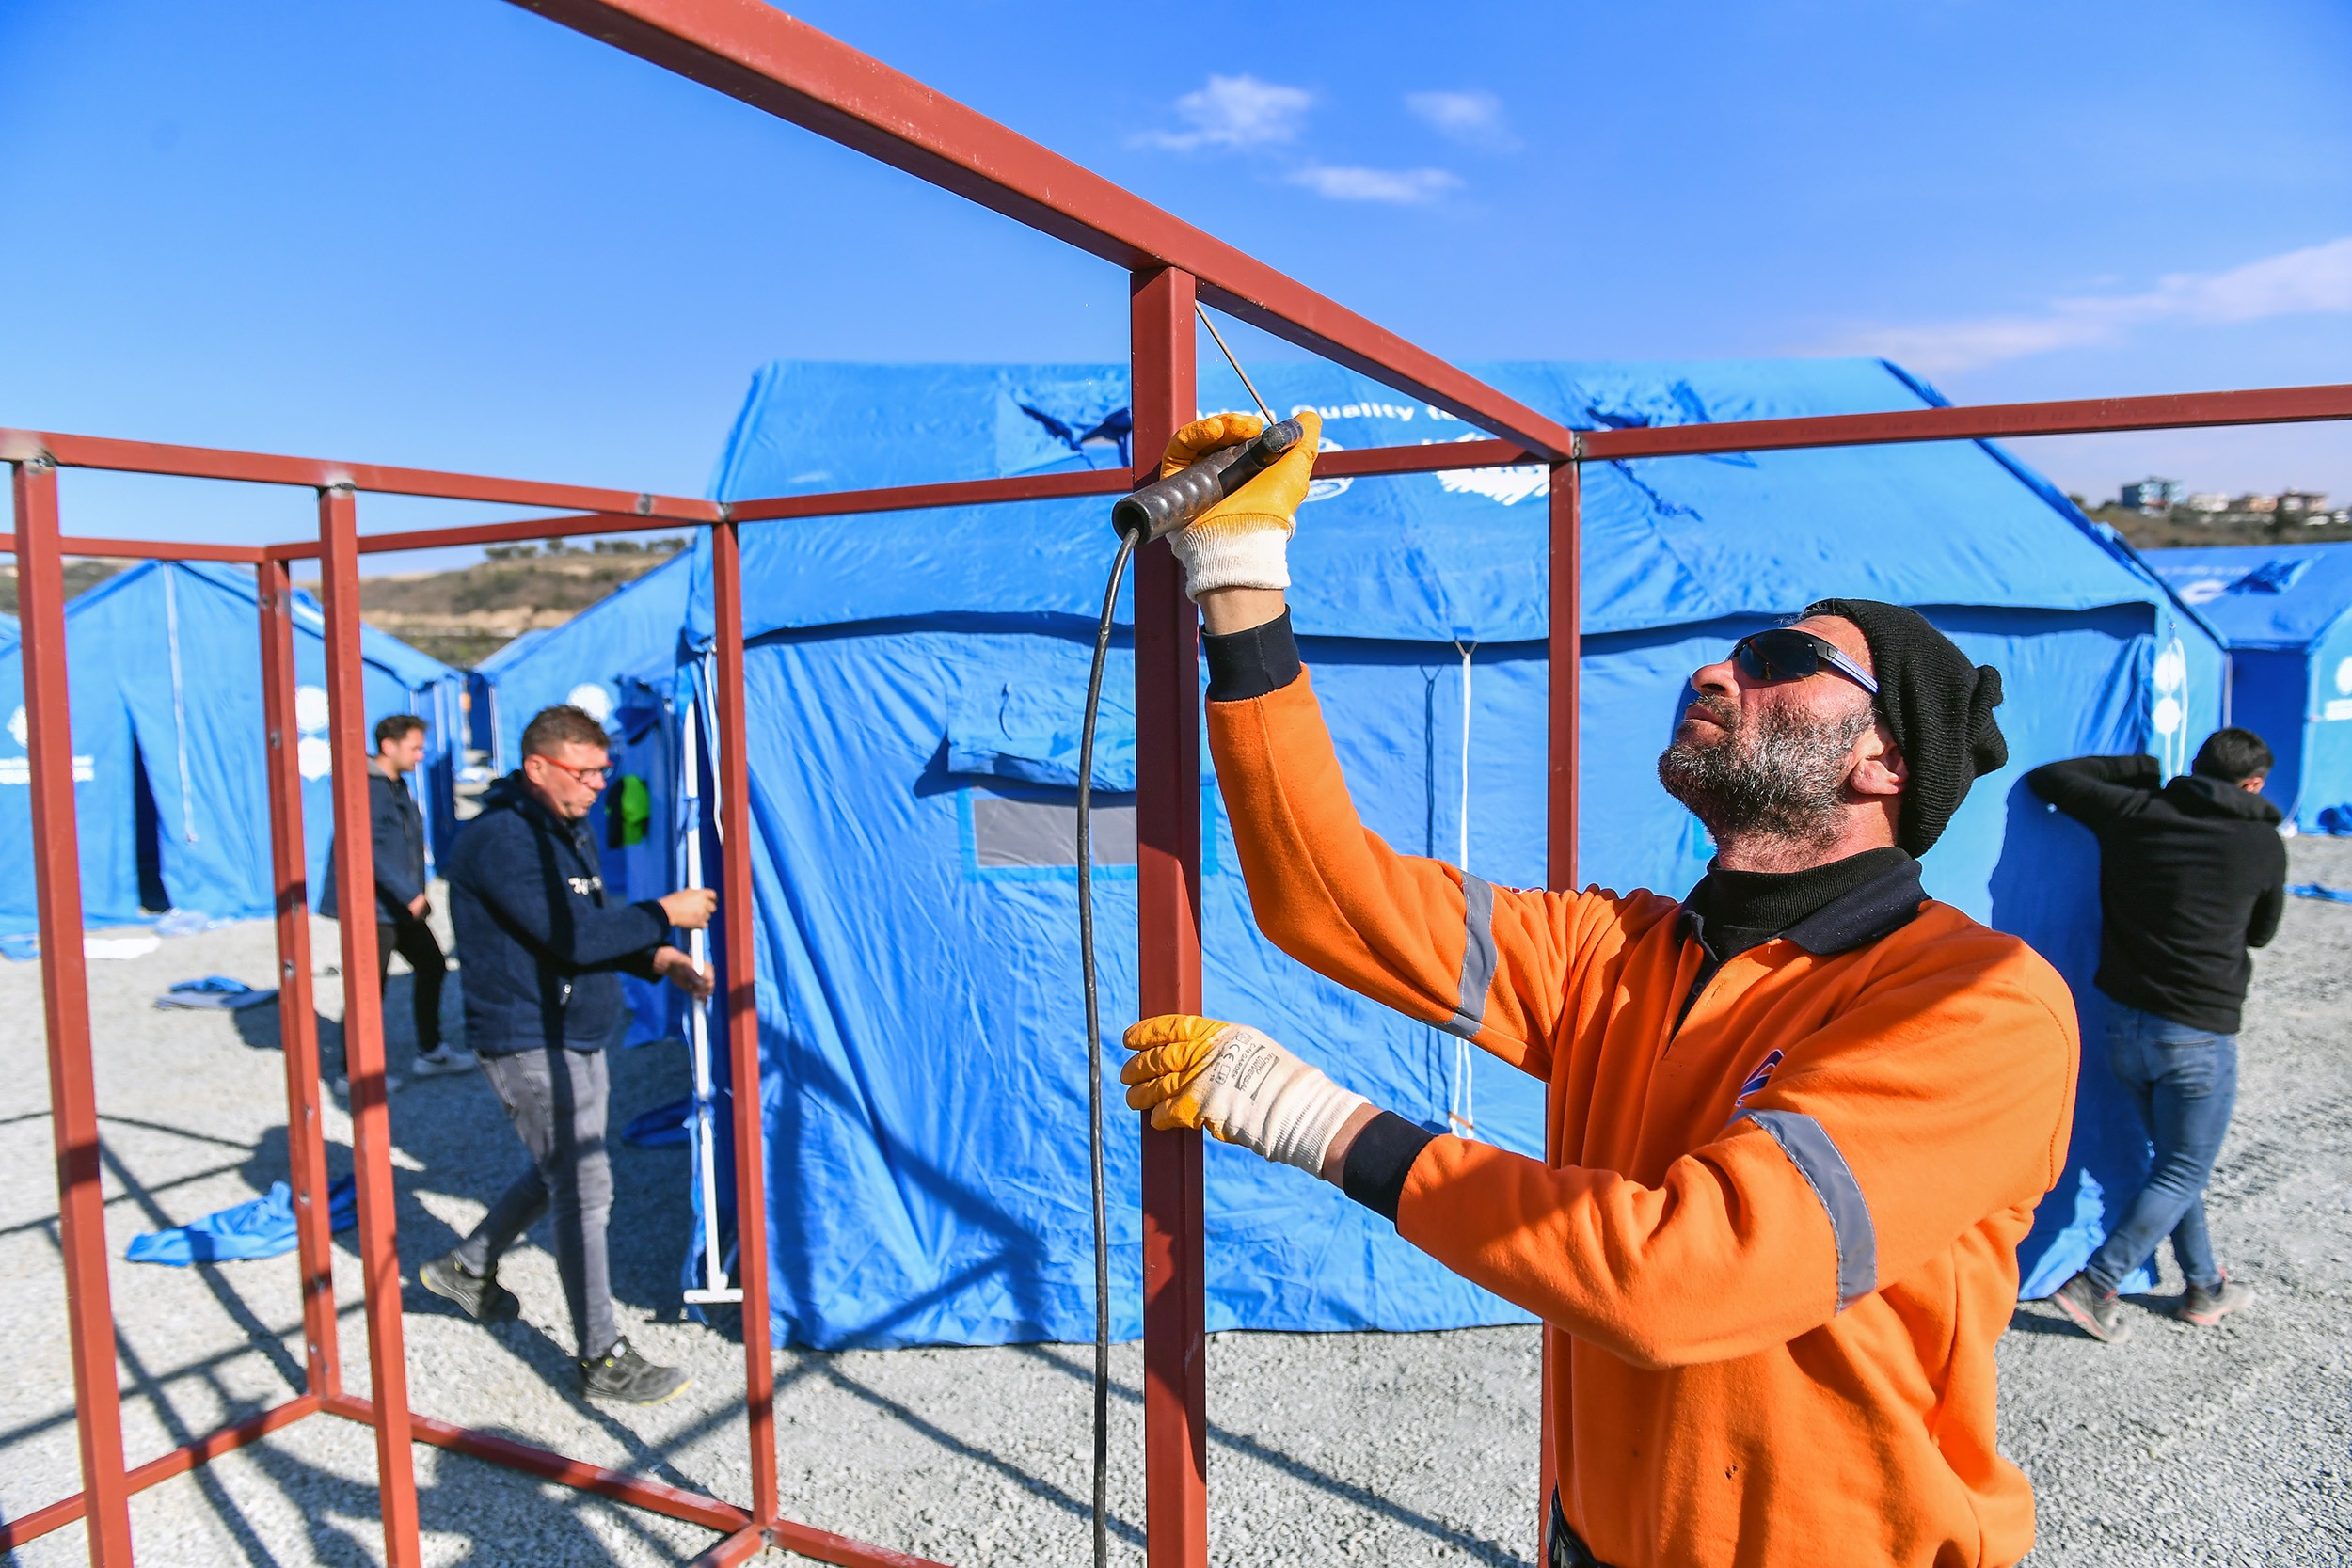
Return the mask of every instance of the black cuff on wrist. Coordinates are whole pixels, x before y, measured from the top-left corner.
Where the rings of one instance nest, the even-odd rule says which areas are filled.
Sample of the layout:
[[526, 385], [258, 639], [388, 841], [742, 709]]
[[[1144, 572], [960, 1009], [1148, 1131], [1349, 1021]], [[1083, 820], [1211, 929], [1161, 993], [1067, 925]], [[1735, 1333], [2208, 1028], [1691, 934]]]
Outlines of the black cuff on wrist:
[[1414, 1163], [1436, 1134], [1394, 1114], [1383, 1110], [1363, 1127], [1346, 1151], [1341, 1183], [1348, 1196], [1394, 1223], [1404, 1186]]
[[1290, 611], [1286, 609], [1279, 618], [1263, 625], [1230, 634], [1204, 634], [1202, 640], [1209, 673], [1207, 699], [1212, 702], [1239, 702], [1263, 696], [1291, 684], [1301, 673], [1302, 665], [1294, 636]]

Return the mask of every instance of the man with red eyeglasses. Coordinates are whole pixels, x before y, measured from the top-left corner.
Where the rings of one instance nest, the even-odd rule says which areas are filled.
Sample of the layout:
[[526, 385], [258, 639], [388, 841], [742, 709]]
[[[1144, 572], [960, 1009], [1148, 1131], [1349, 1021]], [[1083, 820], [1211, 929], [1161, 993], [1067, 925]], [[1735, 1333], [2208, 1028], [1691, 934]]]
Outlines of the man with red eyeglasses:
[[[1978, 668], [1915, 610], [1864, 599], [1826, 599], [1698, 669], [1659, 778], [1712, 832], [1718, 856], [1690, 895], [1502, 889], [1441, 862], [1397, 853], [1359, 821], [1289, 622], [1285, 547], [1316, 444], [1310, 438], [1172, 541], [1205, 622], [1209, 740], [1257, 922], [1270, 940], [1311, 968], [1547, 1081], [1551, 1096], [1545, 1159], [1428, 1130], [1372, 1104], [1248, 1024], [1170, 1014], [1130, 1029], [1129, 1101], [1161, 1127], [1193, 1127], [1334, 1183], [1438, 1260], [1543, 1318], [1550, 1336], [1544, 1400], [1556, 1464], [1542, 1559], [1548, 1568], [1981, 1568], [2017, 1563], [2033, 1544], [2031, 1489], [1995, 1447], [1994, 1348], [2017, 1302], [2016, 1247], [2064, 1164], [2078, 1053], [2073, 1000], [2060, 977], [2025, 944], [1923, 895], [1919, 864], [1977, 777], [2005, 765], [1998, 673]], [[1180, 431], [1166, 467], [1255, 433], [1257, 420], [1229, 414]], [[1340, 1080], [1348, 1076], [1348, 1040], [1302, 1041]]]
[[609, 1083], [604, 1049], [619, 1038], [628, 1015], [619, 975], [666, 979], [698, 1000], [710, 994], [711, 975], [668, 941], [672, 927], [702, 928], [715, 909], [715, 894], [695, 888], [625, 906], [608, 901], [587, 817], [609, 778], [608, 735], [597, 721], [579, 707], [561, 705], [537, 713], [521, 735], [522, 766], [485, 791], [481, 813], [458, 834], [448, 871], [469, 1040], [532, 1161], [456, 1249], [420, 1267], [419, 1282], [480, 1322], [513, 1316], [519, 1304], [496, 1279], [500, 1257], [543, 1214], [551, 1214], [555, 1254], [574, 1327], [582, 1388], [589, 1396], [644, 1404], [668, 1399], [687, 1384], [685, 1373], [648, 1362], [628, 1344], [614, 1322], [606, 1249], [613, 1184], [605, 1142]]

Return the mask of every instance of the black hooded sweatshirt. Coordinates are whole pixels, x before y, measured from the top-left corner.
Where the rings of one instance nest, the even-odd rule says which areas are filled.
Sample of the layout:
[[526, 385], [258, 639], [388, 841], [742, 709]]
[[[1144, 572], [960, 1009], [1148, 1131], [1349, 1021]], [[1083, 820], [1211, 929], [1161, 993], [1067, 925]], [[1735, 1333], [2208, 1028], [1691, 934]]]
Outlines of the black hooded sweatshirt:
[[2185, 774], [2163, 784], [2157, 760], [2149, 756], [2092, 756], [2047, 765], [2026, 774], [2026, 783], [2038, 796], [2090, 827], [2101, 843], [2102, 947], [2095, 982], [2102, 992], [2124, 1005], [2218, 1035], [2237, 1033], [2251, 969], [2248, 949], [2266, 944], [2277, 930], [2283, 906], [2287, 855], [2279, 835], [2280, 810], [2261, 796], [2216, 779]]

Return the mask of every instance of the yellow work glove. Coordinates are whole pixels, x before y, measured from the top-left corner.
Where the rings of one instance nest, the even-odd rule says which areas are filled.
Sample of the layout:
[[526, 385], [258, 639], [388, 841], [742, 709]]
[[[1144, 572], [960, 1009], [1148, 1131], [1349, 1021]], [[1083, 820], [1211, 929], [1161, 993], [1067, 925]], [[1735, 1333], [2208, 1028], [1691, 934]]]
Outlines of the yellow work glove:
[[1164, 1015], [1133, 1024], [1123, 1036], [1128, 1049], [1136, 1053], [1121, 1069], [1130, 1108], [1149, 1112], [1155, 1129], [1194, 1128], [1320, 1177], [1328, 1146], [1356, 1109], [1370, 1101], [1345, 1089], [1255, 1028], [1190, 1015]]
[[[1303, 436], [1286, 454], [1171, 538], [1171, 547], [1185, 568], [1187, 595], [1197, 601], [1202, 593], [1217, 588], [1241, 587], [1280, 590], [1290, 585], [1285, 550], [1299, 505], [1305, 499], [1319, 442], [1320, 416], [1309, 408], [1295, 416], [1304, 427]], [[1264, 422], [1253, 414], [1226, 413], [1197, 420], [1180, 429], [1168, 443], [1160, 469], [1163, 479], [1179, 471], [1207, 453], [1257, 436]]]

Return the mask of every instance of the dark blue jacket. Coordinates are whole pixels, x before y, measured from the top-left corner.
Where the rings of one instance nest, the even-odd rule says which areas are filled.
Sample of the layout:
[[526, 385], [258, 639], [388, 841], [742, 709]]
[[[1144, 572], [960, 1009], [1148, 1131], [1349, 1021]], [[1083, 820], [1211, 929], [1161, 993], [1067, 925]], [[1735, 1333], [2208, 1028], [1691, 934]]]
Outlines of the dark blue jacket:
[[599, 869], [599, 853], [585, 822], [562, 823], [538, 801], [517, 773], [495, 782], [482, 798], [482, 812], [459, 831], [447, 866], [457, 954], [461, 957], [468, 1046], [479, 1054], [501, 1055], [559, 1046], [590, 1051], [610, 1044], [624, 1029], [628, 1012], [619, 976], [625, 973], [653, 978], [652, 955], [669, 937], [668, 921], [659, 903], [608, 904]]
[[[425, 835], [421, 811], [403, 778], [389, 776], [371, 763], [368, 777], [377, 920], [381, 924], [397, 924], [410, 918], [409, 904], [427, 888]], [[333, 844], [330, 840], [320, 906], [322, 911], [340, 918]]]

